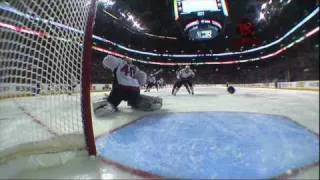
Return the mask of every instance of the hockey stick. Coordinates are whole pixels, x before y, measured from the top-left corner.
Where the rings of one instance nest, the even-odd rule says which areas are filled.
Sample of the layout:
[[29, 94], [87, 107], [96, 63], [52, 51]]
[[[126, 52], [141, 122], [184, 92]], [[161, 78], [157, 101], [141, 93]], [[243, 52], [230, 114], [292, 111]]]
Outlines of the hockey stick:
[[158, 74], [164, 71], [162, 70], [164, 69], [160, 69], [154, 73], [149, 74], [152, 76], [153, 76]]

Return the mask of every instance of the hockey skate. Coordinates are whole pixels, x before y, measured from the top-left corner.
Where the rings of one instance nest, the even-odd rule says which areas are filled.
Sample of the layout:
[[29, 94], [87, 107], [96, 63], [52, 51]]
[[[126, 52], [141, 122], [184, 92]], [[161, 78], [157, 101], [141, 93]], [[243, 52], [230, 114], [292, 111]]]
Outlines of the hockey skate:
[[172, 95], [175, 96], [176, 96], [177, 92], [181, 89], [180, 88], [176, 88], [172, 91]]
[[174, 95], [174, 90], [173, 88], [171, 94]]
[[172, 91], [171, 95], [172, 94], [174, 96], [176, 96], [176, 91]]
[[190, 95], [191, 93], [191, 91], [189, 87], [187, 85], [186, 87], [187, 91]]

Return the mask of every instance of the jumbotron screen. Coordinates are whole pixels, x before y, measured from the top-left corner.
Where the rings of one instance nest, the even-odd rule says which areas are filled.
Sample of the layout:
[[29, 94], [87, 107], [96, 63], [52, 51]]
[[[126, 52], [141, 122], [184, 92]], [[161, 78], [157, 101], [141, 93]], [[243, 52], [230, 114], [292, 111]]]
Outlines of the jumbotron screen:
[[212, 30], [203, 30], [201, 31], [197, 31], [197, 39], [208, 39], [212, 38], [212, 33], [213, 35]]
[[219, 11], [218, 5], [216, 0], [181, 0], [179, 1], [178, 2], [178, 10], [180, 13], [181, 14], [188, 14], [193, 12], [206, 11]]
[[206, 11], [207, 12], [223, 12], [225, 16], [228, 16], [228, 12], [226, 2], [226, 0], [173, 0], [174, 4], [174, 9], [175, 17], [176, 21], [180, 16], [189, 15], [204, 16]]
[[188, 31], [188, 34], [189, 40], [196, 41], [209, 40], [214, 38], [218, 36], [219, 34], [219, 30], [215, 27], [209, 25], [205, 27], [200, 27], [196, 26], [192, 28]]
[[203, 20], [199, 20], [193, 21], [187, 24], [184, 29], [185, 34], [188, 36], [189, 40], [196, 41], [208, 40], [212, 39], [216, 37], [220, 34], [222, 29], [223, 29], [223, 25], [219, 22], [212, 19], [201, 19]]

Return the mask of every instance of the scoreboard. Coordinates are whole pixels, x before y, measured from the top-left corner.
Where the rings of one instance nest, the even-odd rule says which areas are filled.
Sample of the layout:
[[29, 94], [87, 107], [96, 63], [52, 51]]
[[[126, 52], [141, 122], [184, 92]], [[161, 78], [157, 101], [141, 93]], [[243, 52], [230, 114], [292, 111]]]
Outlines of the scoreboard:
[[185, 27], [184, 31], [188, 36], [189, 40], [194, 40], [192, 41], [199, 40], [209, 40], [214, 38], [218, 36], [220, 33], [223, 27], [222, 24], [214, 20], [206, 19], [201, 19], [203, 20], [198, 20], [188, 23]]
[[226, 19], [229, 15], [227, 4], [226, 0], [173, 0], [174, 18], [179, 24], [184, 34], [189, 40], [196, 41], [200, 40], [200, 41], [213, 39], [219, 35], [220, 35], [224, 28], [225, 23]]
[[173, 0], [175, 21], [182, 17], [187, 16], [196, 16], [201, 17], [210, 15], [213, 12], [222, 12], [225, 16], [229, 16], [227, 7], [226, 0]]

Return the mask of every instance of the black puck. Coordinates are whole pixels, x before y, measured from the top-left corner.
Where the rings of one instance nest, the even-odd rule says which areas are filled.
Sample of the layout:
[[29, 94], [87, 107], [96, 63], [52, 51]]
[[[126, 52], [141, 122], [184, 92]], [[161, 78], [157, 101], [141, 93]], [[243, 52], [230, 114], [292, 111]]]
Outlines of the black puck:
[[235, 89], [233, 86], [228, 86], [227, 90], [230, 94], [234, 94], [236, 90]]

